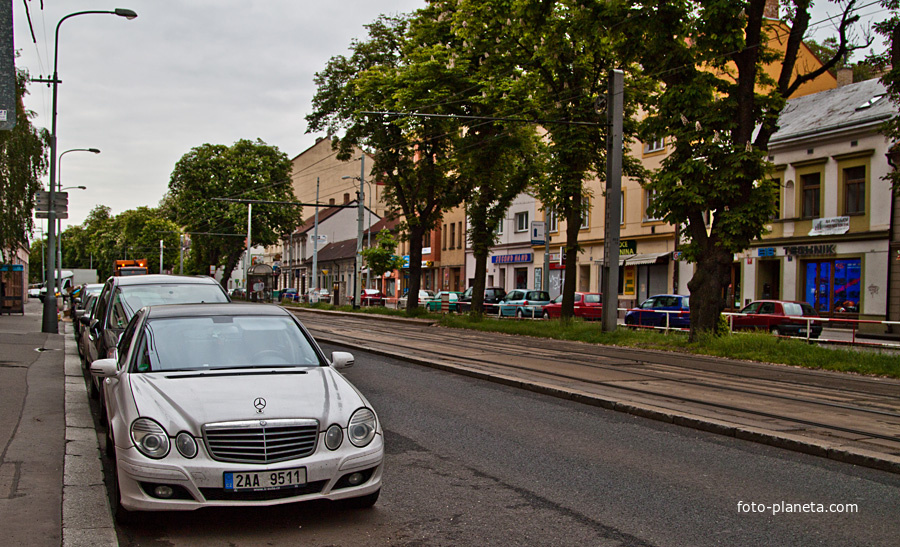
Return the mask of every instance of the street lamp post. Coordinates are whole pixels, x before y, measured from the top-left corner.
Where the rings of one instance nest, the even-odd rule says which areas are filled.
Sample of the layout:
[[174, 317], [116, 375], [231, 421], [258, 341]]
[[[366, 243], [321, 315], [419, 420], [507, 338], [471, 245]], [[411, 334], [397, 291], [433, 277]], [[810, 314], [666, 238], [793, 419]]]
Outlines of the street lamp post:
[[[52, 88], [49, 184], [49, 194], [48, 231], [50, 252], [48, 252], [49, 257], [48, 272], [55, 272], [55, 254], [51, 251], [55, 247], [56, 239], [54, 222], [56, 217], [53, 205], [55, 194], [54, 190], [56, 182], [57, 156], [57, 115], [58, 93], [58, 51], [59, 31], [63, 22], [72, 17], [90, 14], [111, 14], [131, 20], [137, 17], [136, 13], [129, 9], [118, 8], [112, 11], [97, 11], [93, 10], [71, 13], [60, 19], [56, 27], [54, 41], [54, 64], [53, 75], [51, 80]], [[50, 273], [49, 278], [48, 289], [43, 302], [42, 332], [58, 334], [58, 310], [55, 296], [57, 283], [54, 275]]]
[[[66, 189], [78, 189], [85, 190], [87, 186], [72, 186], [65, 188], [61, 188], [62, 160], [66, 153], [79, 151], [88, 152], [95, 154], [99, 154], [101, 150], [94, 148], [76, 148], [67, 150], [59, 154], [58, 162], [57, 183], [58, 191], [61, 192]], [[61, 242], [62, 236], [61, 218], [57, 218], [57, 280], [61, 280], [62, 260]]]

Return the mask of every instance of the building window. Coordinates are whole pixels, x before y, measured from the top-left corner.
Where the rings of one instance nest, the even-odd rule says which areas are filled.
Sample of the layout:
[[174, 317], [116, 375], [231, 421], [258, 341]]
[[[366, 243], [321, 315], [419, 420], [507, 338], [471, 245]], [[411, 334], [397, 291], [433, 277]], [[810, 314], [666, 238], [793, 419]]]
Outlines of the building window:
[[554, 233], [558, 232], [558, 216], [557, 212], [555, 208], [551, 208], [547, 213], [547, 221], [549, 225], [549, 232]]
[[496, 230], [496, 235], [502, 235], [504, 232], [504, 227], [506, 219], [505, 217], [499, 220]]
[[462, 249], [463, 247], [464, 235], [463, 224], [461, 220], [459, 223], [458, 221], [458, 230], [457, 234], [458, 238], [458, 243], [457, 248]]
[[775, 220], [781, 218], [780, 204], [781, 194], [781, 178], [777, 178], [773, 181], [778, 185], [778, 189], [775, 196], [774, 208], [770, 217], [770, 220]]
[[524, 232], [529, 230], [529, 223], [528, 212], [524, 211], [515, 214], [516, 228], [516, 232]]
[[455, 248], [454, 244], [456, 240], [456, 224], [451, 222], [450, 227], [450, 234], [449, 238], [450, 240], [449, 247], [451, 250]]
[[644, 222], [661, 221], [661, 218], [657, 218], [652, 215], [650, 209], [653, 202], [656, 196], [656, 191], [646, 190], [644, 193]]
[[665, 148], [665, 138], [658, 138], [644, 144], [644, 153], [651, 153], [661, 151]]
[[820, 198], [821, 194], [820, 173], [809, 173], [801, 176], [801, 194], [802, 198], [801, 207], [801, 218], [816, 218], [820, 216]]
[[442, 250], [447, 250], [447, 224], [444, 224], [443, 228], [442, 239]]
[[588, 229], [590, 226], [590, 219], [591, 203], [589, 197], [583, 197], [582, 203], [581, 220], [582, 218], [580, 229]]
[[844, 183], [845, 187], [845, 215], [865, 214], [865, 183], [866, 171], [865, 166], [858, 166], [849, 168], [843, 170]]

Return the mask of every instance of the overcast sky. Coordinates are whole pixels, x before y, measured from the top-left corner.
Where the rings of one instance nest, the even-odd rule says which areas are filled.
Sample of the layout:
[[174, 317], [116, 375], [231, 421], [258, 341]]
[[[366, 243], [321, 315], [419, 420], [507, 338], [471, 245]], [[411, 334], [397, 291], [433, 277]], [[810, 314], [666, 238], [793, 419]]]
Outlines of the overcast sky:
[[[88, 212], [100, 203], [110, 207], [114, 215], [143, 205], [156, 206], [166, 190], [174, 164], [193, 147], [208, 143], [229, 145], [239, 139], [260, 139], [293, 157], [313, 144], [317, 135], [306, 134], [305, 120], [315, 91], [313, 77], [333, 55], [345, 54], [352, 38], [365, 38], [364, 26], [381, 14], [405, 13], [424, 6], [424, 0], [337, 0], [317, 2], [291, 0], [42, 0], [14, 1], [15, 47], [21, 52], [16, 66], [27, 69], [33, 77], [49, 77], [53, 68], [53, 35], [57, 22], [67, 14], [85, 10], [133, 9], [139, 18], [131, 20], [104, 14], [73, 17], [61, 25], [59, 41], [58, 152], [74, 148], [98, 148], [101, 155], [75, 151], [64, 156], [60, 170], [62, 186], [87, 186], [87, 190], [69, 190], [69, 217], [64, 226], [82, 223]], [[37, 113], [33, 124], [50, 129], [51, 90], [48, 86], [34, 83], [25, 106]], [[822, 21], [827, 11], [836, 12], [829, 2], [820, 1], [812, 21]], [[27, 1], [37, 42], [33, 43], [25, 11]], [[875, 5], [862, 11], [879, 19], [885, 16]], [[829, 35], [829, 27], [821, 24], [816, 37], [820, 40]]]

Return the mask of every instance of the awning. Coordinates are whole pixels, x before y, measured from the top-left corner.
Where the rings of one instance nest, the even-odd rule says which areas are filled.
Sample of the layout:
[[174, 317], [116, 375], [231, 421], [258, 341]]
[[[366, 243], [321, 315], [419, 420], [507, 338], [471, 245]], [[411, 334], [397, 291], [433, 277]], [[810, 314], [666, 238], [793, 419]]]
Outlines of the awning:
[[626, 258], [626, 265], [644, 265], [655, 264], [667, 261], [671, 251], [659, 253], [648, 253], [631, 255]]

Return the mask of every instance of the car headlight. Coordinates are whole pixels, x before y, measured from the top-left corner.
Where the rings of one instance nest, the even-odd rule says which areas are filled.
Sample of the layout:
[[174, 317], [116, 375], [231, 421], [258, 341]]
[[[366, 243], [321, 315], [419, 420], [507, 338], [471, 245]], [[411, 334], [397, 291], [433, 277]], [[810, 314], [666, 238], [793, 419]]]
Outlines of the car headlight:
[[341, 445], [343, 438], [343, 432], [341, 426], [334, 424], [327, 429], [325, 436], [325, 445], [330, 450], [337, 450]]
[[348, 427], [348, 437], [352, 444], [358, 447], [363, 447], [369, 444], [375, 436], [376, 424], [376, 418], [374, 412], [367, 408], [361, 408], [352, 414]]
[[198, 452], [198, 446], [193, 436], [186, 432], [180, 432], [175, 439], [175, 445], [179, 453], [186, 458], [190, 459], [196, 456]]
[[163, 427], [153, 420], [148, 418], [139, 418], [132, 423], [131, 430], [131, 437], [137, 449], [143, 454], [151, 458], [158, 459], [165, 457], [169, 453], [170, 444], [168, 436]]

